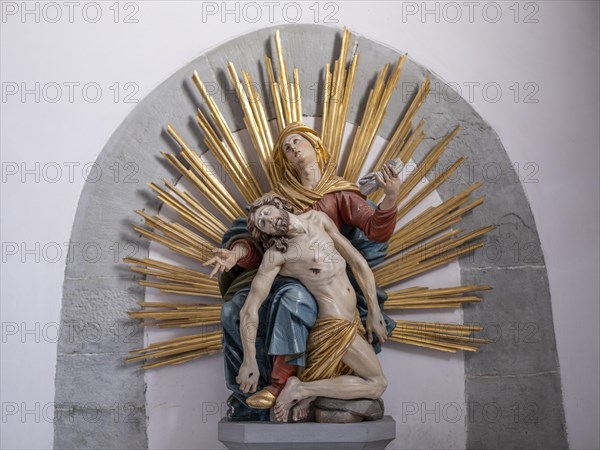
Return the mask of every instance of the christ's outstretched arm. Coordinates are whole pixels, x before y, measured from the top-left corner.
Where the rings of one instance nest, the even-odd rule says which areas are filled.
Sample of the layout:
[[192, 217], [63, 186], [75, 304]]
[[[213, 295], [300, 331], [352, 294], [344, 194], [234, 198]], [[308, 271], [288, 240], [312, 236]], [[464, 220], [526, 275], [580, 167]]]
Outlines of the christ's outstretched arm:
[[284, 261], [282, 253], [273, 249], [269, 249], [265, 254], [258, 271], [252, 282], [251, 289], [243, 307], [240, 312], [240, 327], [244, 358], [243, 362], [236, 380], [239, 383], [241, 391], [247, 393], [256, 391], [259, 377], [259, 372], [256, 357], [255, 339], [258, 327], [258, 309], [269, 293], [273, 282], [279, 272]]

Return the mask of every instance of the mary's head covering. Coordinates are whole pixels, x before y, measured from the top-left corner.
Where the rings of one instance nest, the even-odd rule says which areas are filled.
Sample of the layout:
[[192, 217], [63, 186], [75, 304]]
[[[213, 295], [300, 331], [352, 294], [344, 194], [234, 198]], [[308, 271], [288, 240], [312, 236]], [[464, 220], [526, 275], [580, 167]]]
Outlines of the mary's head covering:
[[[331, 155], [323, 145], [320, 136], [315, 130], [300, 122], [293, 122], [286, 126], [279, 135], [274, 145], [272, 158], [277, 170], [280, 174], [279, 182], [273, 187], [274, 191], [291, 201], [298, 212], [304, 212], [327, 193], [338, 191], [349, 190], [359, 193], [358, 186], [336, 175], [337, 161], [331, 161]], [[317, 160], [321, 173], [321, 181], [312, 189], [306, 188], [300, 182], [299, 174], [286, 158], [283, 146], [285, 139], [292, 134], [297, 134], [307, 139], [316, 152]]]
[[288, 161], [283, 150], [284, 142], [290, 135], [297, 134], [305, 138], [312, 146], [317, 156], [317, 161], [322, 175], [326, 170], [331, 157], [330, 153], [325, 149], [318, 133], [313, 129], [299, 122], [293, 122], [288, 125], [280, 134], [275, 142], [272, 156], [275, 164], [278, 169], [294, 173], [298, 179], [297, 171]]

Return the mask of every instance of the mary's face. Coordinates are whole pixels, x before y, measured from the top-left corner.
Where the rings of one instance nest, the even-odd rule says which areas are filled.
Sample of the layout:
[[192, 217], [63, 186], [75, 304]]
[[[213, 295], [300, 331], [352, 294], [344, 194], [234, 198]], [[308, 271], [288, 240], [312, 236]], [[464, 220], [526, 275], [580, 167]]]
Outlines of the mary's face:
[[291, 134], [285, 138], [283, 144], [283, 151], [287, 160], [292, 166], [299, 167], [303, 167], [316, 162], [317, 158], [315, 150], [309, 141], [299, 134]]

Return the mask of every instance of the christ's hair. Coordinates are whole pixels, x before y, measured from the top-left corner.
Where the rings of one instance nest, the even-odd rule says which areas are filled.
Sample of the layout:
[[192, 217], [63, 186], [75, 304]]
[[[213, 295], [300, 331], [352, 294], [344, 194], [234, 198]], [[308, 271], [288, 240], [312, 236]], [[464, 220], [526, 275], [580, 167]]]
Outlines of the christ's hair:
[[273, 236], [263, 232], [256, 226], [255, 217], [257, 210], [263, 206], [271, 205], [288, 213], [292, 213], [294, 212], [292, 204], [286, 199], [275, 194], [266, 194], [253, 202], [250, 206], [250, 210], [248, 216], [248, 228], [252, 235], [262, 246], [264, 250], [266, 250], [273, 246], [280, 252], [286, 252], [288, 248], [288, 238], [285, 236]]

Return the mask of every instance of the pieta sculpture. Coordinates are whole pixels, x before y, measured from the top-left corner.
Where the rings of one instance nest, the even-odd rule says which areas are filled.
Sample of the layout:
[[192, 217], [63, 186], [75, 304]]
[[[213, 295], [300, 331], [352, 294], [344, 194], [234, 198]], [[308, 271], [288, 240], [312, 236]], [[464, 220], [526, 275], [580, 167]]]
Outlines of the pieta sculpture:
[[[178, 214], [176, 221], [139, 211], [147, 226], [133, 226], [145, 237], [205, 266], [204, 271], [149, 258], [125, 258], [132, 271], [145, 275], [142, 286], [201, 300], [194, 302], [140, 302], [142, 310], [129, 313], [147, 326], [187, 328], [220, 325], [217, 330], [194, 333], [133, 351], [128, 361], [143, 361], [146, 369], [181, 363], [220, 352], [224, 354], [226, 382], [232, 393], [228, 401], [230, 420], [331, 421], [338, 419], [319, 406], [319, 398], [366, 399], [378, 403], [387, 383], [376, 355], [387, 340], [445, 352], [474, 351], [489, 341], [471, 336], [481, 327], [391, 319], [384, 311], [425, 308], [459, 308], [464, 303], [482, 300], [474, 292], [489, 289], [485, 284], [432, 288], [415, 286], [394, 290], [389, 287], [446, 264], [483, 246], [481, 238], [492, 226], [468, 232], [454, 227], [484, 199], [469, 199], [480, 183], [475, 183], [439, 205], [427, 208], [405, 223], [401, 221], [455, 172], [464, 158], [431, 175], [446, 148], [460, 128], [451, 129], [406, 176], [402, 172], [425, 137], [423, 119], [416, 126], [412, 123], [429, 90], [428, 78], [421, 83], [383, 150], [367, 165], [368, 158], [402, 72], [405, 54], [393, 66], [386, 63], [369, 92], [362, 116], [350, 142], [343, 142], [359, 53], [350, 54], [351, 34], [344, 28], [338, 60], [324, 68], [320, 130], [307, 126], [302, 112], [299, 72], [296, 67], [290, 77], [279, 32], [274, 33], [275, 62], [265, 55], [264, 68], [271, 93], [267, 103], [246, 71], [240, 77], [232, 62], [226, 66], [253, 146], [241, 147], [197, 72], [191, 76], [205, 103], [198, 109], [197, 122], [209, 150], [238, 191], [233, 195], [200, 154], [193, 151], [170, 124], [166, 130], [180, 148], [179, 154], [163, 154], [193, 189], [186, 190], [165, 178], [163, 187], [149, 183], [159, 200]], [[343, 420], [360, 420], [360, 412], [354, 412]], [[249, 162], [255, 154], [260, 167]], [[370, 419], [381, 417], [380, 413], [363, 416]]]
[[[265, 387], [266, 398], [258, 394], [247, 399], [247, 405], [261, 408], [274, 406], [268, 400], [273, 397], [276, 419], [286, 422], [292, 409], [292, 420], [302, 420], [308, 416], [310, 404], [318, 395], [343, 399], [369, 398], [378, 399], [385, 389], [387, 383], [374, 350], [369, 344], [373, 342], [373, 333], [383, 343], [388, 334], [377, 298], [374, 277], [365, 259], [339, 231], [335, 223], [322, 211], [310, 211], [298, 216], [293, 214], [291, 203], [281, 197], [267, 194], [252, 204], [248, 219], [249, 228], [266, 250], [248, 296], [240, 313], [241, 334], [244, 351], [243, 360], [237, 379], [242, 392], [254, 392], [258, 385], [259, 371], [256, 359], [255, 342], [259, 307], [268, 296], [276, 276], [281, 275], [298, 279], [314, 297], [318, 308], [317, 319], [312, 325], [306, 350], [306, 363], [298, 379], [292, 376], [286, 380], [282, 391], [275, 395]], [[363, 326], [357, 309], [356, 294], [346, 272], [346, 262], [350, 268], [367, 300], [368, 308], [366, 323], [369, 343], [357, 336], [357, 331]]]

